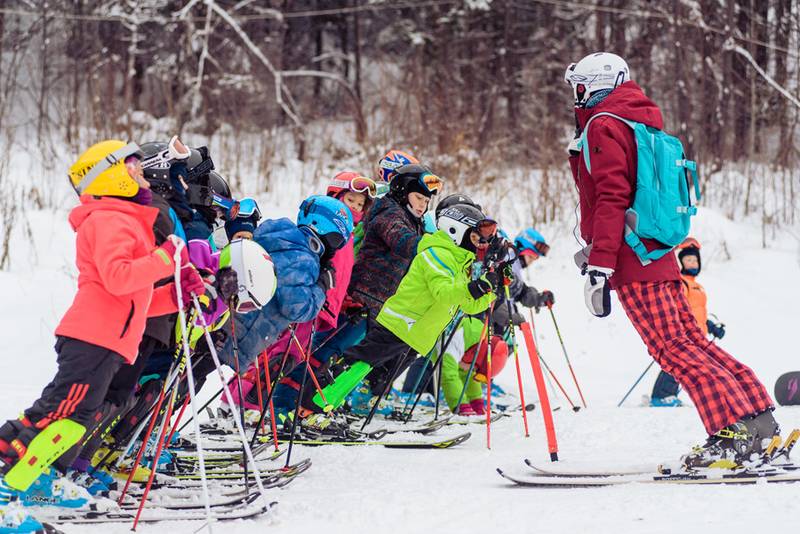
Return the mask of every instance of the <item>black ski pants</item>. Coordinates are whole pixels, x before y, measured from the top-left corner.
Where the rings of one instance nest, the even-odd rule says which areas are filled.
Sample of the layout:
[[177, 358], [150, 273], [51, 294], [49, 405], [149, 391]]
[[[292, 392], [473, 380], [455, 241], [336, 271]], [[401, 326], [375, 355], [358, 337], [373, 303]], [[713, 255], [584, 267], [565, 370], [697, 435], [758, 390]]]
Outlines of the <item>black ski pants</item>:
[[[55, 347], [57, 354], [58, 369], [54, 378], [44, 389], [40, 397], [24, 413], [20, 418], [8, 421], [0, 427], [0, 447], [7, 448], [12, 441], [17, 440], [26, 448], [38, 434], [52, 422], [67, 418], [84, 426], [90, 433], [102, 418], [102, 408], [111, 380], [126, 360], [120, 355], [106, 348], [68, 337], [58, 337]], [[73, 447], [59, 458], [56, 466], [62, 470], [71, 464], [79, 452], [79, 447]]]

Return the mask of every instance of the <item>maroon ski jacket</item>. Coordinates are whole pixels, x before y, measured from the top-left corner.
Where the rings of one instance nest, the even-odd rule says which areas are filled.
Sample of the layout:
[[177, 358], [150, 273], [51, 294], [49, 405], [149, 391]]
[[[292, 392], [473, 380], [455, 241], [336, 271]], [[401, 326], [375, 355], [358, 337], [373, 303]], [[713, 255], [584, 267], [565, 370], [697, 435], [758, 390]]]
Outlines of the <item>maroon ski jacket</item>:
[[[642, 265], [635, 253], [624, 241], [624, 222], [626, 210], [632, 206], [635, 192], [637, 164], [637, 155], [635, 137], [630, 127], [615, 118], [603, 116], [591, 122], [584, 149], [590, 151], [592, 174], [588, 172], [582, 154], [569, 158], [574, 179], [579, 191], [581, 217], [580, 228], [583, 239], [592, 246], [588, 264], [615, 269], [611, 282], [613, 288], [633, 282], [680, 280], [675, 254], [668, 254], [646, 266]], [[629, 81], [619, 86], [594, 108], [574, 110], [581, 130], [593, 115], [603, 112], [609, 112], [659, 129], [663, 128], [662, 114], [656, 104], [645, 95], [636, 83]], [[664, 248], [655, 241], [642, 239], [647, 249]]]

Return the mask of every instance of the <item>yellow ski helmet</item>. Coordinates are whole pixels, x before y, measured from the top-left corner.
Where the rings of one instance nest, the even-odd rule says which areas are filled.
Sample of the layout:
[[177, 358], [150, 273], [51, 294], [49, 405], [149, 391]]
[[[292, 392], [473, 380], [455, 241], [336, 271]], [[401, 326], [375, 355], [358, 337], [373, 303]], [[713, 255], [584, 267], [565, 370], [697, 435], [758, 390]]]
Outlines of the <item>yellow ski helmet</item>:
[[69, 169], [69, 178], [78, 195], [111, 196], [134, 197], [139, 190], [139, 185], [129, 174], [125, 164], [125, 159], [130, 156], [137, 155], [142, 158], [139, 146], [133, 142], [126, 144], [122, 141], [116, 140], [107, 140], [95, 144], [85, 151]]

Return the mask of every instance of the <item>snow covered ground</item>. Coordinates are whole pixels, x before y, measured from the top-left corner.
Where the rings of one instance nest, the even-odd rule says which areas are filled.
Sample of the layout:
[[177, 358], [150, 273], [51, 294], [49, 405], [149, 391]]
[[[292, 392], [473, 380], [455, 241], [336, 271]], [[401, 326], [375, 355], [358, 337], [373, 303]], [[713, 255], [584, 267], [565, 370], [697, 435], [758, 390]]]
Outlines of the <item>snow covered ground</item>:
[[[513, 488], [495, 473], [496, 466], [524, 473], [523, 457], [543, 465], [549, 463], [540, 411], [530, 412], [531, 438], [523, 438], [520, 416], [494, 424], [492, 450], [485, 450], [485, 428], [472, 426], [473, 438], [457, 448], [440, 451], [407, 451], [368, 447], [296, 448], [296, 458], [311, 457], [315, 465], [287, 488], [271, 492], [280, 503], [272, 518], [221, 525], [215, 530], [230, 532], [404, 532], [468, 533], [473, 532], [631, 532], [737, 532], [781, 529], [795, 523], [800, 511], [797, 485], [780, 485], [745, 487], [676, 487], [630, 486], [603, 489], [545, 490]], [[577, 246], [566, 228], [549, 230], [553, 246], [552, 256], [541, 261], [528, 273], [535, 286], [556, 292], [555, 312], [589, 407], [577, 413], [564, 408], [554, 413], [562, 467], [604, 467], [653, 465], [674, 460], [705, 437], [694, 408], [654, 409], [639, 407], [642, 394], [648, 394], [656, 375], [654, 368], [621, 409], [615, 405], [649, 361], [646, 351], [618, 305], [606, 320], [591, 318], [583, 306], [582, 281], [570, 259]], [[786, 234], [773, 241], [769, 250], [760, 248], [760, 229], [748, 223], [734, 223], [709, 210], [703, 210], [694, 229], [703, 246], [703, 272], [700, 279], [709, 293], [709, 310], [728, 326], [723, 346], [754, 369], [770, 389], [781, 373], [800, 368], [794, 329], [800, 324], [798, 242]], [[0, 339], [4, 340], [0, 365], [0, 418], [15, 417], [41, 390], [55, 370], [52, 332], [72, 298], [75, 284], [74, 239], [64, 212], [28, 212], [35, 244], [28, 245], [21, 227], [15, 234], [11, 271], [0, 273], [0, 291], [5, 305], [0, 308]], [[573, 397], [577, 399], [549, 316], [543, 312], [535, 318], [542, 354]], [[800, 409], [780, 408], [775, 414], [786, 430], [800, 425]], [[140, 527], [141, 532], [191, 532], [197, 526], [185, 523]], [[529, 364], [523, 352], [523, 375], [528, 402], [537, 399]], [[68, 532], [128, 532], [129, 525], [64, 528]], [[296, 191], [279, 212], [269, 209], [268, 198], [261, 205], [267, 217], [292, 214], [288, 203], [301, 198]], [[513, 365], [507, 367], [498, 382], [512, 392], [516, 387]], [[515, 220], [508, 226], [514, 231], [521, 225]], [[464, 431], [459, 427], [440, 434]]]

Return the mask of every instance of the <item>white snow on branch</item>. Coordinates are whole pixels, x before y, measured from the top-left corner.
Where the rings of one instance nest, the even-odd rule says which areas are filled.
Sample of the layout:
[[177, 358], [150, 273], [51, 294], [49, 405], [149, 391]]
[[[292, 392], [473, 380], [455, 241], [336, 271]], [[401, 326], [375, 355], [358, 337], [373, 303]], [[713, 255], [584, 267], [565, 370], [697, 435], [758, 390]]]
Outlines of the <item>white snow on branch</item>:
[[800, 108], [800, 101], [785, 88], [779, 84], [762, 69], [748, 51], [739, 45], [735, 43], [731, 38], [723, 44], [723, 49], [737, 53], [744, 57], [763, 78], [780, 93], [797, 107]]

